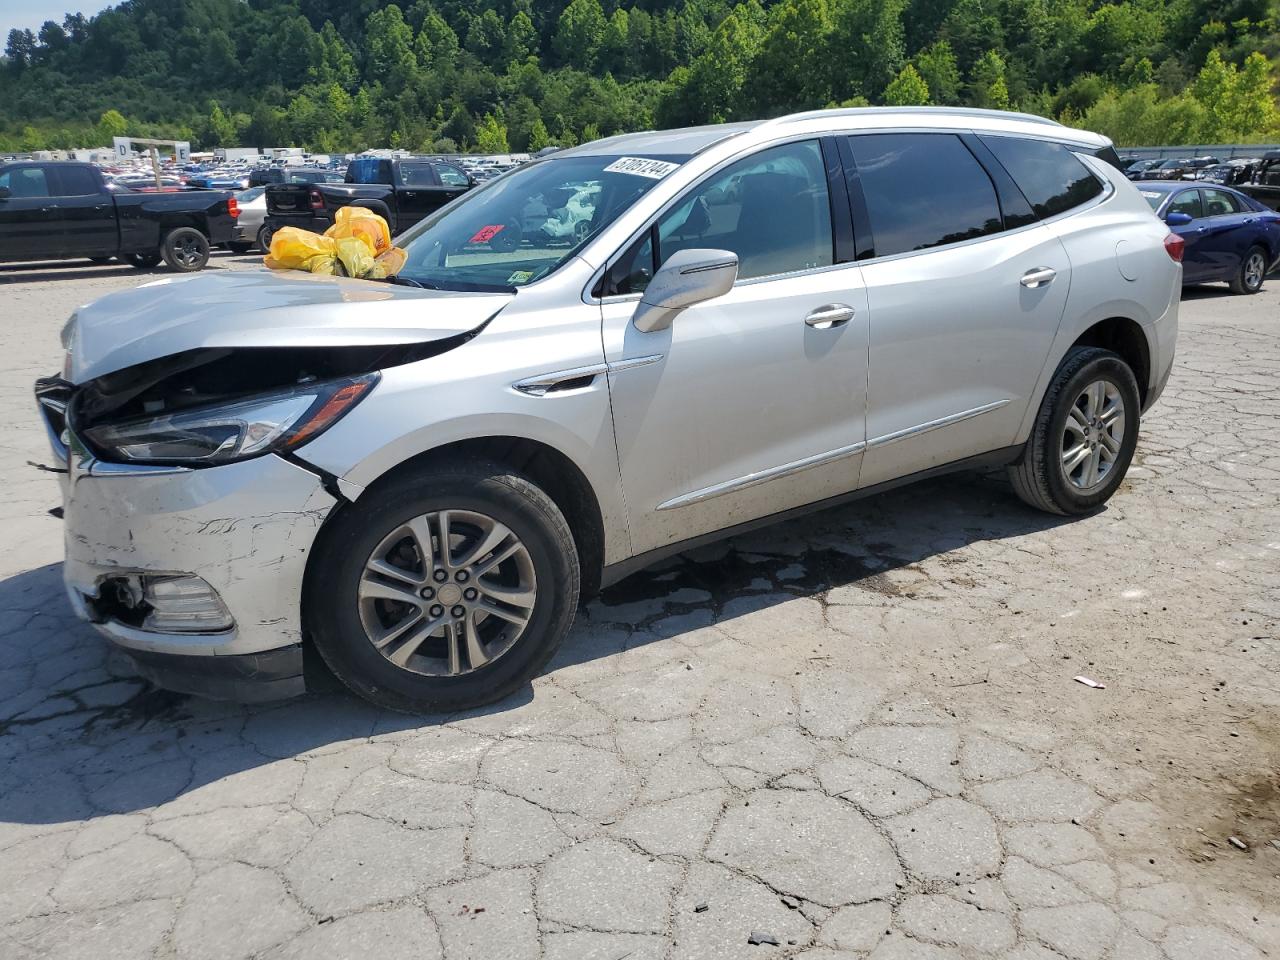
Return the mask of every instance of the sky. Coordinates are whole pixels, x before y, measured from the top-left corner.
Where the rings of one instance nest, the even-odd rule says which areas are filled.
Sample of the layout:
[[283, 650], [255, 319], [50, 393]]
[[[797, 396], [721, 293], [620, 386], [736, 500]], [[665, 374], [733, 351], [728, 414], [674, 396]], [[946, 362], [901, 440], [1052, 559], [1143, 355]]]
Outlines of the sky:
[[0, 0], [0, 52], [12, 28], [29, 28], [35, 33], [47, 19], [61, 23], [66, 12], [78, 10], [88, 16], [94, 15], [112, 4], [106, 0], [33, 0]]

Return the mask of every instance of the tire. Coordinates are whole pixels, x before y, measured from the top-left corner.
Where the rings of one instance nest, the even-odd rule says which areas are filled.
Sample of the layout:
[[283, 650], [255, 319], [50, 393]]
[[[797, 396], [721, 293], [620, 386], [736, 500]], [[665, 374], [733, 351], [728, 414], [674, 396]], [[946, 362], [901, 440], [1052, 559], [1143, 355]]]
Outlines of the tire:
[[226, 245], [234, 255], [245, 255], [251, 252], [255, 244], [251, 242], [234, 241], [236, 242], [230, 242]]
[[211, 250], [208, 238], [197, 229], [190, 227], [179, 227], [168, 232], [162, 240], [161, 253], [166, 264], [172, 270], [184, 273], [195, 272], [203, 269], [208, 262]]
[[141, 253], [127, 254], [123, 258], [128, 264], [138, 269], [151, 269], [158, 265], [162, 259], [162, 255], [158, 252], [152, 253]]
[[1256, 244], [1248, 250], [1236, 274], [1229, 282], [1231, 292], [1240, 295], [1249, 295], [1256, 294], [1262, 290], [1267, 271], [1268, 261], [1267, 250]]
[[[1093, 347], [1074, 347], [1068, 352], [1051, 381], [1020, 459], [1008, 469], [1015, 493], [1030, 506], [1054, 514], [1075, 516], [1092, 512], [1108, 501], [1122, 482], [1136, 448], [1140, 422], [1140, 397], [1134, 372], [1121, 357], [1110, 351]], [[1069, 468], [1068, 459], [1075, 461], [1083, 447], [1086, 455], [1077, 465]], [[1118, 399], [1120, 407], [1106, 424], [1102, 423]], [[1086, 396], [1085, 389], [1101, 384], [1101, 392]]]
[[105, 257], [92, 257], [88, 258], [91, 263], [98, 265], [103, 265], [111, 263], [115, 258], [111, 256], [107, 256]]
[[264, 254], [269, 253], [273, 231], [264, 223], [257, 233], [256, 242], [258, 247]]
[[[519, 473], [496, 463], [472, 460], [420, 469], [371, 488], [327, 523], [309, 561], [302, 618], [318, 652], [336, 676], [355, 693], [383, 708], [412, 713], [466, 709], [499, 700], [526, 684], [551, 658], [571, 625], [579, 598], [581, 575], [573, 535], [560, 509], [541, 489]], [[450, 565], [447, 573], [440, 550], [440, 513], [449, 512]], [[507, 611], [505, 617], [484, 613], [493, 589], [504, 589], [515, 601], [491, 604]], [[484, 560], [511, 547], [510, 534], [522, 549], [487, 571]], [[469, 558], [467, 553], [500, 536], [497, 550]], [[422, 560], [424, 541], [434, 558], [430, 577]], [[381, 568], [402, 571], [393, 577], [370, 571], [375, 559]], [[375, 647], [374, 636], [385, 642], [384, 653]], [[475, 665], [477, 647], [487, 662]], [[507, 617], [526, 617], [523, 628]], [[532, 608], [521, 606], [532, 595]]]

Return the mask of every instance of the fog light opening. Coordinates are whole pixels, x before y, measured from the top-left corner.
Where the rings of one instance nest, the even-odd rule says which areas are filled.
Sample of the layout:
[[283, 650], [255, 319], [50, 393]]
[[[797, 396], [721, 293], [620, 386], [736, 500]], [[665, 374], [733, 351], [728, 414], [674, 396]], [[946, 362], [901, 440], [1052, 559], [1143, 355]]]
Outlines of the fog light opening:
[[234, 620], [214, 588], [196, 575], [162, 575], [130, 574], [109, 578], [101, 583], [98, 597], [90, 604], [102, 619], [113, 620], [144, 631], [160, 633], [209, 633], [226, 631], [234, 627]]

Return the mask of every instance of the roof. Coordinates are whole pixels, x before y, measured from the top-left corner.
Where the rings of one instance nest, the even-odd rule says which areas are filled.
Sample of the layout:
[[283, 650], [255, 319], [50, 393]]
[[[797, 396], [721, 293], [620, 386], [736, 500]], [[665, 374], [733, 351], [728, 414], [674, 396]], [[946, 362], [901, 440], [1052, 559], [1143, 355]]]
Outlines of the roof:
[[1101, 145], [1109, 142], [1096, 134], [1064, 126], [1055, 121], [1030, 114], [971, 108], [945, 107], [859, 107], [806, 111], [776, 118], [657, 131], [653, 130], [617, 135], [560, 151], [554, 156], [615, 156], [621, 154], [692, 156], [730, 138], [749, 133], [762, 133], [793, 125], [855, 129], [859, 127], [877, 128], [890, 124], [918, 127], [930, 125], [930, 119], [940, 121], [939, 128], [959, 128], [971, 122], [979, 126], [1009, 125], [1033, 133], [1048, 133], [1069, 141]]

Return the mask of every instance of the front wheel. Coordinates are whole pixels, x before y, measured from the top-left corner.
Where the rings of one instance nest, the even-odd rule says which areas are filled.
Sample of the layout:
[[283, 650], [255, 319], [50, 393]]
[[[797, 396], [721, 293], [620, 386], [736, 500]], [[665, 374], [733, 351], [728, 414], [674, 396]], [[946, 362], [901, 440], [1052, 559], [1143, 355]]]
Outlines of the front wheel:
[[1122, 481], [1136, 449], [1139, 428], [1140, 400], [1136, 378], [1127, 363], [1114, 352], [1094, 347], [1074, 347], [1066, 355], [1047, 390], [1033, 428], [1019, 461], [1008, 469], [1014, 490], [1025, 503], [1047, 512], [1062, 515], [1081, 515], [1095, 510], [1110, 499]]
[[201, 270], [208, 262], [211, 250], [208, 238], [197, 229], [190, 227], [180, 227], [169, 232], [162, 241], [161, 254], [167, 266], [178, 272], [193, 272]]
[[1267, 270], [1268, 262], [1267, 254], [1264, 248], [1260, 246], [1253, 246], [1246, 254], [1236, 275], [1230, 282], [1230, 287], [1233, 293], [1237, 294], [1250, 295], [1260, 292], [1263, 286]]
[[529, 479], [499, 464], [472, 461], [417, 471], [368, 490], [327, 525], [310, 561], [303, 614], [317, 649], [331, 669], [352, 691], [380, 706], [410, 713], [468, 708], [501, 699], [529, 681], [549, 660], [572, 623], [580, 588], [580, 571], [572, 533], [557, 504]]

